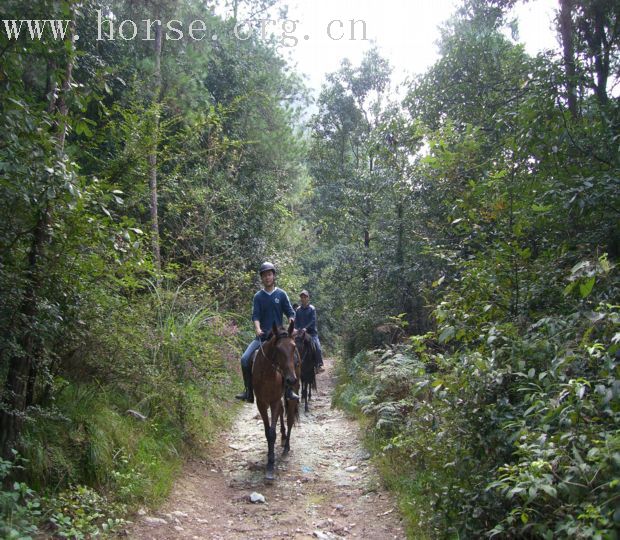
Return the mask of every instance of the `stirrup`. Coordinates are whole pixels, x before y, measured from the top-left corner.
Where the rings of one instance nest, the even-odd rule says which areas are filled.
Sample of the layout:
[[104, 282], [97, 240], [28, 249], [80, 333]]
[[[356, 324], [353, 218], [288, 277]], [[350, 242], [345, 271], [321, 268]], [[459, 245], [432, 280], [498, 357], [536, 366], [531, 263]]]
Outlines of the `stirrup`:
[[253, 391], [252, 391], [247, 388], [243, 391], [243, 392], [237, 395], [235, 395], [235, 398], [249, 403], [253, 403], [254, 402], [254, 398]]
[[236, 395], [235, 398], [249, 403], [254, 403], [254, 397], [253, 393], [244, 392], [244, 393]]
[[300, 398], [290, 387], [285, 390], [285, 399], [296, 401], [300, 401]]

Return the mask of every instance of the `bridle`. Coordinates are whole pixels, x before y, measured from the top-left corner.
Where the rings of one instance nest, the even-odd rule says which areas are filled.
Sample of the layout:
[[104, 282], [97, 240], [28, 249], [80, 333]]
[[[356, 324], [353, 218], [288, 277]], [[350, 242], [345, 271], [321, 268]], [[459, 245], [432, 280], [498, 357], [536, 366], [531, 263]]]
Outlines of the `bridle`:
[[[261, 340], [259, 343], [260, 350], [263, 355], [271, 364], [275, 371], [279, 373], [283, 378], [284, 376], [282, 370], [276, 361], [276, 357], [277, 351], [273, 350], [275, 351], [270, 359], [263, 349], [263, 343]], [[276, 339], [276, 343], [280, 339], [289, 337], [288, 332], [282, 331], [275, 335]], [[293, 338], [293, 348], [296, 349], [296, 344]]]

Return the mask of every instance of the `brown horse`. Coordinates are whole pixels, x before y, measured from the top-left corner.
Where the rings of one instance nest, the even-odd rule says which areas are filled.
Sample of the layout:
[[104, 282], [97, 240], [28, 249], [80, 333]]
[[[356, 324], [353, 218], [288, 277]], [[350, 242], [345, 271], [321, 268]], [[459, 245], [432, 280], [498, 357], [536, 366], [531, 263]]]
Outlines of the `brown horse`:
[[306, 413], [309, 411], [308, 401], [311, 400], [312, 390], [317, 390], [316, 381], [316, 370], [317, 364], [316, 351], [310, 335], [303, 329], [295, 338], [296, 344], [301, 360], [300, 376], [302, 392], [301, 396], [304, 401], [304, 409]]
[[[292, 335], [294, 326], [292, 322], [287, 330], [274, 324], [272, 331], [272, 337], [261, 346], [255, 357], [252, 370], [252, 383], [258, 409], [263, 420], [268, 446], [268, 458], [266, 474], [266, 479], [271, 481], [274, 477], [274, 466], [275, 462], [274, 447], [276, 436], [277, 419], [281, 419], [284, 454], [290, 450], [290, 436], [292, 427], [298, 414], [298, 401], [286, 401], [286, 408], [283, 404], [283, 393], [285, 382], [298, 391], [299, 383], [298, 372], [295, 368], [296, 347]], [[288, 431], [284, 431], [284, 410], [286, 410]], [[271, 409], [271, 421], [268, 413]]]

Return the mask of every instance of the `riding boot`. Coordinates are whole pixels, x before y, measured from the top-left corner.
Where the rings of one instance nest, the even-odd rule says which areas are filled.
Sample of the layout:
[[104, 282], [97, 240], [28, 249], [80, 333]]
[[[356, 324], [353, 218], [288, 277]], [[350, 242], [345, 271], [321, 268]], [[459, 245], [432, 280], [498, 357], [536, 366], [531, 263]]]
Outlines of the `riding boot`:
[[247, 403], [254, 403], [254, 397], [252, 379], [252, 361], [247, 368], [247, 381], [246, 379], [246, 375], [244, 372], [244, 382], [246, 386], [247, 392]]
[[290, 400], [299, 401], [300, 397], [294, 392], [293, 391], [291, 386], [287, 385], [286, 384], [285, 391], [285, 399]]
[[251, 365], [249, 366], [242, 366], [242, 370], [244, 382], [245, 389], [242, 393], [235, 396], [235, 398], [241, 400], [246, 401], [250, 403], [254, 403], [254, 397], [253, 393], [252, 380]]

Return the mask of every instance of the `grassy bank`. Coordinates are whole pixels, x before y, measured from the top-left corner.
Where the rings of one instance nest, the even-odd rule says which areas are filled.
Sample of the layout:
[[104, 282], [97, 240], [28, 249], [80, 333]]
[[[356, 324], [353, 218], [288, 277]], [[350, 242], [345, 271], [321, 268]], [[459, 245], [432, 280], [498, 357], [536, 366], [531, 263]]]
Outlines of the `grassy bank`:
[[181, 299], [178, 294], [160, 294], [115, 307], [105, 326], [93, 327], [87, 342], [66, 361], [67, 370], [59, 370], [52, 382], [54, 400], [45, 407], [29, 409], [16, 460], [11, 464], [3, 460], [0, 470], [4, 485], [0, 498], [2, 509], [1, 534], [3, 538], [28, 538], [53, 534], [60, 537], [85, 538], [122, 527], [125, 518], [139, 507], [159, 505], [169, 491], [185, 457], [204, 454], [209, 441], [231, 421], [235, 408], [231, 401], [230, 388], [237, 383], [237, 330], [228, 315], [198, 307], [191, 295]]

